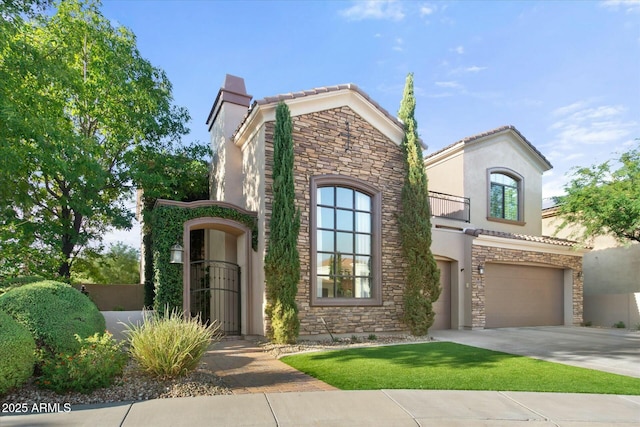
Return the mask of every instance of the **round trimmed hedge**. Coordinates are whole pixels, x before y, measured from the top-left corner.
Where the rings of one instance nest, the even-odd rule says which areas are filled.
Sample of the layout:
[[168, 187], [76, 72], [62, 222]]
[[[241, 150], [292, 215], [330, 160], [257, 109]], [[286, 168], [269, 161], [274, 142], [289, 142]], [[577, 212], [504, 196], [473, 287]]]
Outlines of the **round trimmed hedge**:
[[20, 386], [30, 378], [33, 373], [35, 362], [35, 353], [36, 345], [28, 329], [14, 320], [11, 316], [3, 311], [0, 312], [0, 396], [12, 388]]
[[59, 353], [63, 352], [74, 353], [79, 349], [80, 345], [73, 335], [78, 334], [82, 339], [105, 331], [105, 321], [103, 316], [92, 301], [78, 290], [67, 284], [46, 280], [15, 288], [0, 296], [0, 310], [4, 310], [19, 323], [25, 326], [31, 333], [36, 342], [37, 346], [53, 353]]

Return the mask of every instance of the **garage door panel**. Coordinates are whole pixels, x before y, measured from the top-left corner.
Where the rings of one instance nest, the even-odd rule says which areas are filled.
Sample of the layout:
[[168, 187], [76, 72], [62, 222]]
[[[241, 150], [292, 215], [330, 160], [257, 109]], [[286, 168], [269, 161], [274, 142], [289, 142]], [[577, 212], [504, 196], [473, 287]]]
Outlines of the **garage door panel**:
[[564, 324], [563, 311], [564, 303], [563, 280], [563, 273], [562, 269], [516, 265], [488, 264], [485, 267], [485, 301], [486, 327], [554, 326]]
[[435, 312], [434, 324], [431, 326], [430, 330], [436, 330], [451, 329], [451, 279], [450, 277], [451, 263], [444, 261], [437, 261], [437, 265], [440, 270], [440, 283], [442, 290], [439, 299], [432, 305]]

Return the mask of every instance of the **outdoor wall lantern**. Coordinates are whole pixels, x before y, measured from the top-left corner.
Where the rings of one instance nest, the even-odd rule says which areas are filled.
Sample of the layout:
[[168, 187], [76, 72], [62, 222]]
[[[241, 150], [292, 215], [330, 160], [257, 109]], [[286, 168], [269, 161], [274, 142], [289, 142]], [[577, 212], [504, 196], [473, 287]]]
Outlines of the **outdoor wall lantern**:
[[484, 275], [484, 269], [483, 265], [478, 265], [478, 272], [480, 275]]
[[182, 264], [183, 262], [183, 253], [184, 251], [182, 246], [178, 244], [176, 244], [171, 247], [170, 258], [170, 263], [175, 264]]

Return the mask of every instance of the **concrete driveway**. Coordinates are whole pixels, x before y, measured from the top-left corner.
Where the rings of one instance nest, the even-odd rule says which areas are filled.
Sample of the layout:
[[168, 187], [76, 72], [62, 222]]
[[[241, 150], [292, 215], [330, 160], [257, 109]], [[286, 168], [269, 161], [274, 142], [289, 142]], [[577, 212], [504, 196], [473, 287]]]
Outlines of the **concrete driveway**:
[[549, 327], [503, 328], [479, 330], [451, 330], [431, 331], [430, 336], [439, 341], [448, 341], [507, 353], [527, 356], [560, 363], [640, 378], [640, 331], [578, 327]]

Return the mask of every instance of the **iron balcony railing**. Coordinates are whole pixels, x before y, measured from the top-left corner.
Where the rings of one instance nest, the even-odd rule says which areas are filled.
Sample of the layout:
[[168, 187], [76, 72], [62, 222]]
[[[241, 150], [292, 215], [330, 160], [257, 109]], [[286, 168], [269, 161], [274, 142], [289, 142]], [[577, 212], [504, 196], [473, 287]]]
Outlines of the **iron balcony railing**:
[[466, 222], [470, 222], [470, 199], [465, 197], [456, 196], [437, 192], [429, 191], [429, 198], [431, 215], [437, 217], [446, 218]]

